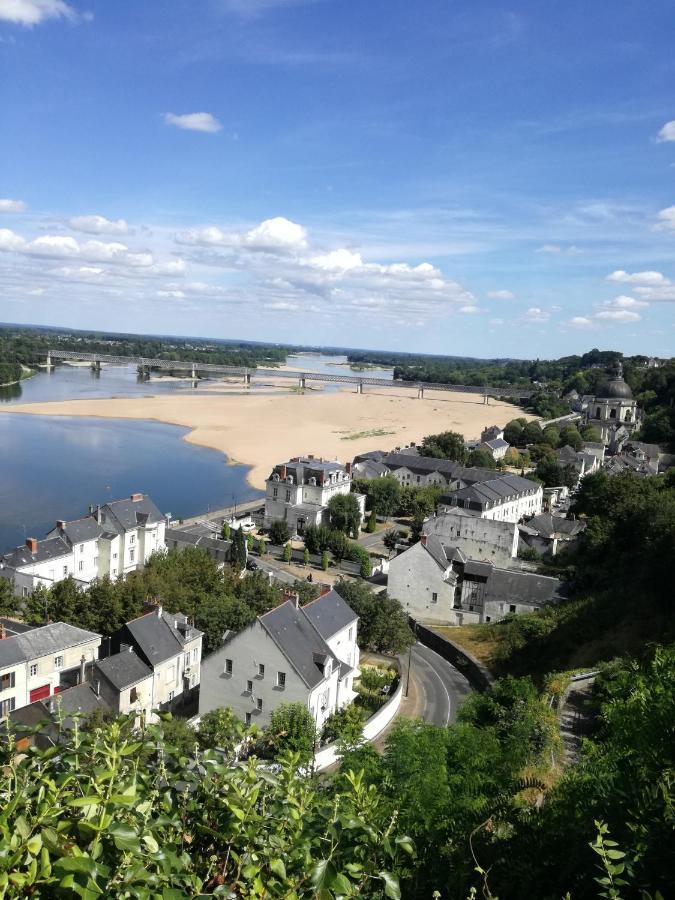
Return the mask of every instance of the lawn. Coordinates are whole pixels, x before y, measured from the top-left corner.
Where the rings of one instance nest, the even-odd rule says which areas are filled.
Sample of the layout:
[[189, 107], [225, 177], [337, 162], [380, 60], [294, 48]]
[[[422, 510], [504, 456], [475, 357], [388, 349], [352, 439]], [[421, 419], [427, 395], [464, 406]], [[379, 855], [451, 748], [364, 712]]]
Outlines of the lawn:
[[499, 642], [493, 628], [486, 624], [484, 625], [440, 626], [432, 628], [465, 650], [490, 669], [493, 667]]

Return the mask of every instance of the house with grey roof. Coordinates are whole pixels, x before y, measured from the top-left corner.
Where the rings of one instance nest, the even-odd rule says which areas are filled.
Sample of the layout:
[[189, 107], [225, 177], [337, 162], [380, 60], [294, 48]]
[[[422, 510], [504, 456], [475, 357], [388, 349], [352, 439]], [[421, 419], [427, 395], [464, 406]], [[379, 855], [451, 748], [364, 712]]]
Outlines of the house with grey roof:
[[176, 550], [181, 551], [190, 547], [198, 547], [206, 551], [213, 560], [221, 567], [231, 561], [232, 541], [223, 539], [206, 527], [198, 524], [184, 527], [167, 527], [165, 533], [165, 542], [167, 550]]
[[[327, 524], [329, 516], [328, 505], [332, 497], [351, 492], [352, 476], [350, 463], [343, 465], [336, 461], [329, 461], [309, 455], [305, 457], [295, 457], [284, 463], [275, 466], [266, 482], [265, 511], [264, 517], [265, 527], [270, 527], [274, 521], [285, 521], [291, 534], [302, 535], [306, 526]], [[358, 502], [362, 521], [365, 514], [365, 495], [353, 494]]]
[[97, 712], [107, 716], [112, 712], [102, 695], [88, 682], [84, 682], [63, 690], [47, 699], [37, 701], [11, 712], [9, 716], [17, 750], [23, 750], [30, 746], [47, 749], [68, 738], [75, 725], [76, 719], [85, 718]]
[[150, 723], [155, 705], [155, 672], [135, 651], [133, 645], [127, 645], [124, 650], [97, 661], [92, 669], [91, 682], [96, 695], [101, 697], [114, 715], [126, 715], [135, 714], [137, 724]]
[[519, 549], [532, 548], [541, 554], [548, 553], [553, 556], [562, 551], [572, 548], [586, 528], [586, 522], [581, 519], [557, 516], [549, 512], [543, 512], [518, 526], [519, 536]]
[[475, 516], [468, 510], [456, 506], [452, 506], [427, 519], [423, 525], [423, 533], [429, 536], [434, 535], [444, 543], [456, 547], [469, 558], [489, 561], [495, 565], [510, 567], [517, 558], [519, 542], [519, 526], [515, 523]]
[[[122, 655], [115, 665], [121, 666], [133, 664], [140, 673], [141, 669], [134, 657], [123, 655], [132, 651], [152, 673], [152, 695], [143, 707], [183, 713], [196, 703], [200, 682], [203, 633], [197, 629], [189, 618], [181, 613], [168, 613], [160, 605], [150, 612], [127, 623], [112, 636], [111, 645], [114, 653]], [[99, 670], [109, 680], [115, 677], [111, 670], [113, 663], [103, 663]]]
[[60, 621], [43, 626], [17, 632], [0, 640], [0, 720], [14, 710], [40, 700], [45, 700], [85, 679], [86, 673], [98, 656], [102, 636]]
[[389, 563], [387, 592], [415, 619], [429, 624], [456, 625], [495, 622], [510, 614], [519, 614], [535, 611], [547, 604], [559, 602], [562, 596], [562, 585], [557, 579], [514, 568], [501, 568], [488, 561], [469, 558], [460, 550], [432, 535], [423, 535], [421, 540]]
[[441, 497], [438, 506], [439, 514], [454, 508], [459, 508], [478, 517], [516, 523], [526, 516], [536, 515], [541, 512], [543, 500], [543, 489], [540, 483], [513, 474], [497, 475], [492, 470], [490, 478], [474, 483]]
[[453, 490], [496, 477], [494, 469], [475, 467], [466, 467], [456, 461], [410, 454], [403, 452], [395, 452], [388, 455], [381, 461], [387, 468], [390, 474], [394, 475], [402, 486], [422, 487], [428, 485], [446, 486]]
[[282, 703], [301, 702], [308, 707], [319, 731], [331, 713], [354, 700], [353, 679], [359, 675], [359, 650], [357, 644], [358, 617], [335, 590], [327, 590], [315, 600], [301, 607], [297, 595], [291, 595], [276, 608], [258, 617], [249, 627], [234, 635], [227, 635], [224, 645], [203, 661], [199, 708], [199, 715], [227, 705], [247, 724], [268, 725], [273, 710]]
[[28, 596], [38, 584], [47, 587], [70, 576], [85, 587], [95, 579], [105, 576], [115, 579], [144, 566], [152, 553], [165, 549], [165, 518], [147, 495], [138, 492], [123, 500], [111, 501], [101, 506], [91, 507], [88, 515], [72, 521], [60, 520], [44, 539], [28, 538], [25, 545], [0, 556], [0, 576], [13, 581], [15, 596]]
[[495, 461], [503, 459], [510, 446], [510, 444], [501, 437], [499, 438], [493, 438], [482, 442], [478, 445], [478, 449], [483, 450], [491, 455]]

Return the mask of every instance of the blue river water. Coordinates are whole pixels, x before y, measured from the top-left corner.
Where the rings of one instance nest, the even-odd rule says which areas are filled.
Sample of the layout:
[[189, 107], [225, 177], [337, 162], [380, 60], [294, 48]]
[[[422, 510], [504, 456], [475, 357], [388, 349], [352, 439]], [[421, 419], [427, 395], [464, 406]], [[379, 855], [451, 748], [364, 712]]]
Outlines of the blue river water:
[[[99, 375], [86, 367], [63, 366], [50, 373], [42, 372], [16, 386], [0, 389], [0, 553], [23, 542], [26, 537], [42, 537], [59, 520], [85, 515], [89, 506], [143, 491], [150, 495], [161, 511], [177, 518], [191, 516], [262, 496], [246, 482], [248, 466], [228, 464], [223, 453], [184, 442], [185, 428], [153, 422], [2, 414], [2, 405], [76, 399], [200, 392], [187, 380], [149, 382], [139, 379], [133, 367], [105, 367]], [[288, 358], [289, 367], [322, 373], [351, 374], [345, 357], [304, 355]], [[391, 378], [391, 370], [369, 370], [368, 374]]]

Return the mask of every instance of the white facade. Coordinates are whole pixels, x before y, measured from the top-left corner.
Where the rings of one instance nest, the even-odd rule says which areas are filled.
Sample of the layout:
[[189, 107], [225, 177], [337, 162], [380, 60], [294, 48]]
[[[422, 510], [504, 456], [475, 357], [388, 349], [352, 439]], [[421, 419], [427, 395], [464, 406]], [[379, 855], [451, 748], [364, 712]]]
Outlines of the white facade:
[[[266, 483], [265, 514], [265, 526], [269, 527], [275, 521], [285, 521], [292, 533], [302, 534], [307, 525], [328, 524], [328, 504], [332, 497], [351, 493], [352, 477], [350, 467], [309, 456], [295, 458], [275, 467]], [[362, 522], [365, 514], [365, 496], [354, 493], [358, 503]]]
[[470, 515], [498, 521], [516, 523], [525, 517], [537, 515], [542, 511], [543, 501], [543, 488], [541, 484], [513, 475], [503, 475], [462, 489], [442, 499], [438, 508], [440, 513], [444, 513], [456, 507], [463, 510]]
[[519, 539], [518, 525], [512, 522], [475, 516], [466, 510], [455, 507], [444, 507], [445, 511], [427, 520], [423, 527], [424, 534], [437, 536], [444, 544], [456, 547], [469, 558], [487, 561], [500, 566], [509, 566], [517, 558]]
[[4, 718], [11, 712], [38, 700], [53, 696], [63, 687], [76, 683], [84, 667], [98, 658], [101, 636], [60, 622], [27, 631], [0, 641], [0, 718]]

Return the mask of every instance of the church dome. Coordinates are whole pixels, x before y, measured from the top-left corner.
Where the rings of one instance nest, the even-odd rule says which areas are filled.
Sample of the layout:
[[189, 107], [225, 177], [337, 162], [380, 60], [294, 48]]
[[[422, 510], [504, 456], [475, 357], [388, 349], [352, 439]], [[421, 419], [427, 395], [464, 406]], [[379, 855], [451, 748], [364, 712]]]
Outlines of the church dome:
[[598, 393], [599, 397], [605, 399], [633, 399], [632, 390], [620, 374], [610, 380], [601, 387]]

